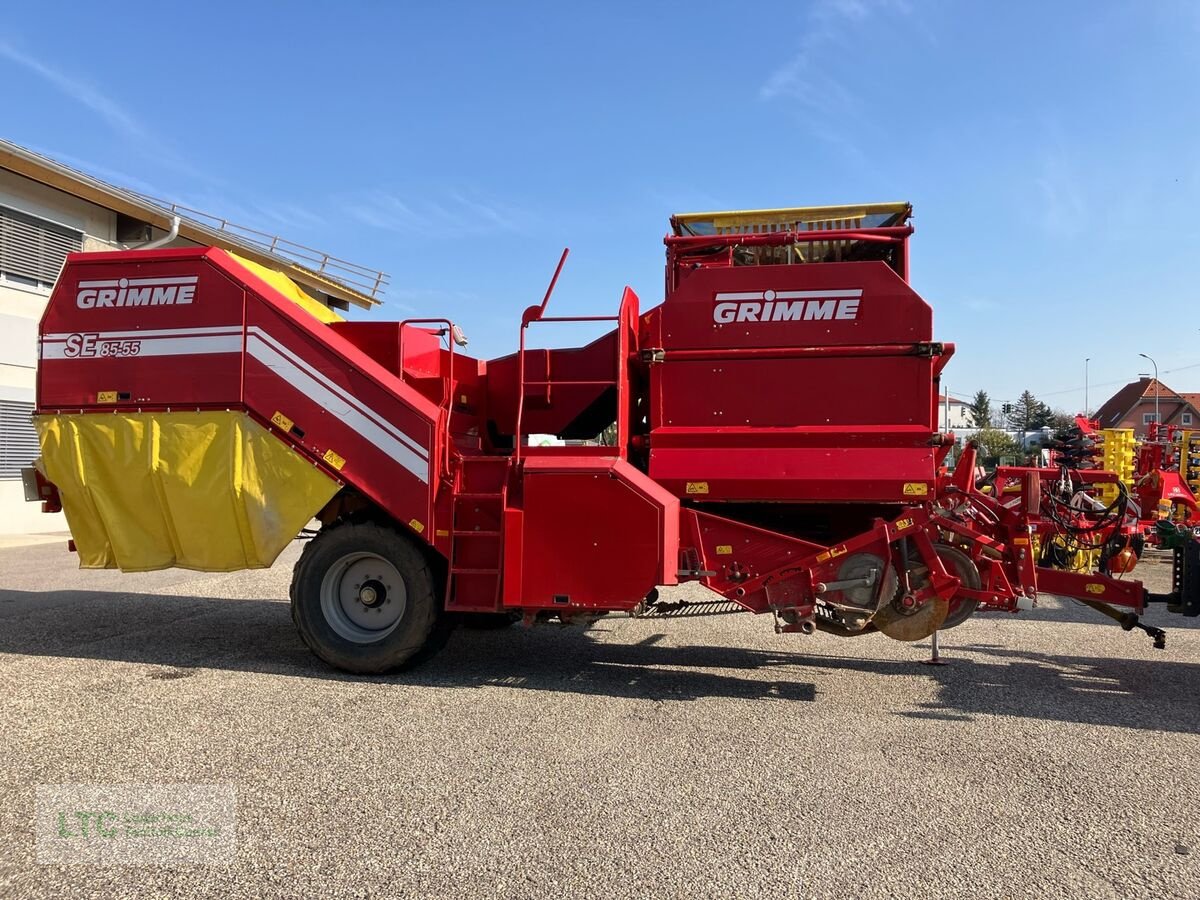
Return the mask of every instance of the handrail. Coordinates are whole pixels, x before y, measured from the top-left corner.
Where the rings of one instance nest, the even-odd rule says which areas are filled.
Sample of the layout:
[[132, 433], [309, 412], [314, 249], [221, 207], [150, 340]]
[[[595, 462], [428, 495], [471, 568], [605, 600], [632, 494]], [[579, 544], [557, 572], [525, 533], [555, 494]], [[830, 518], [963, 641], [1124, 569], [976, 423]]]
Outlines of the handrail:
[[[621, 315], [612, 316], [574, 316], [552, 317], [539, 316], [528, 321], [523, 321], [520, 330], [518, 360], [518, 392], [516, 421], [514, 431], [514, 462], [519, 465], [521, 458], [521, 424], [523, 415], [525, 391], [527, 385], [549, 386], [553, 384], [582, 386], [619, 385], [624, 343], [623, 336], [618, 333], [616, 366], [613, 379], [598, 380], [582, 380], [550, 379], [543, 381], [527, 381], [525, 377], [525, 332], [532, 322], [565, 323], [611, 321], [621, 322]], [[545, 308], [544, 301], [541, 308]]]
[[443, 397], [438, 409], [444, 417], [444, 433], [443, 474], [448, 474], [450, 469], [452, 441], [450, 427], [454, 392], [453, 387], [454, 369], [454, 342], [452, 332], [454, 325], [448, 318], [413, 318], [399, 321], [398, 366], [402, 380], [404, 371], [404, 357], [403, 353], [404, 337], [404, 327], [411, 325], [445, 325], [449, 355], [448, 360], [448, 371], [443, 380]]
[[390, 278], [387, 273], [339, 258], [325, 252], [255, 228], [234, 223], [225, 218], [190, 207], [137, 192], [129, 192], [176, 215], [182, 214], [196, 225], [226, 234], [273, 255], [282, 257], [354, 289], [362, 291], [375, 299], [388, 288]]
[[876, 228], [825, 231], [815, 230], [709, 235], [666, 235], [663, 243], [669, 247], [676, 246], [699, 245], [709, 246], [716, 245], [784, 245], [804, 243], [824, 243], [842, 240], [887, 243], [901, 243], [914, 232], [913, 226], [888, 226]]

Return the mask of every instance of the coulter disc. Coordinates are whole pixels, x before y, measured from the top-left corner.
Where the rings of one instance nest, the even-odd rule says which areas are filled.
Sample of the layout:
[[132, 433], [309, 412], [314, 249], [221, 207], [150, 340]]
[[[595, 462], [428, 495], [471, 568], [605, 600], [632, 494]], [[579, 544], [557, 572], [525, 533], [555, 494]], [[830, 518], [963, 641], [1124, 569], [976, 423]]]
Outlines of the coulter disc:
[[[914, 612], [908, 613], [900, 603], [901, 598], [898, 594], [891, 603], [886, 604], [877, 612], [872, 621], [881, 632], [893, 639], [910, 642], [924, 639], [940, 629], [953, 627], [965, 621], [976, 609], [977, 601], [934, 598]], [[971, 589], [978, 589], [980, 582], [979, 572], [968, 556], [956, 548], [940, 543], [933, 546], [949, 572], [959, 577], [963, 585]], [[913, 560], [914, 565], [909, 570], [910, 583], [914, 591], [919, 590], [927, 584], [928, 569], [917, 560]]]
[[898, 599], [884, 606], [877, 612], [872, 621], [879, 631], [892, 639], [909, 642], [921, 640], [928, 637], [941, 628], [947, 617], [949, 610], [949, 601], [939, 598], [935, 598], [928, 601], [914, 613], [901, 612]]

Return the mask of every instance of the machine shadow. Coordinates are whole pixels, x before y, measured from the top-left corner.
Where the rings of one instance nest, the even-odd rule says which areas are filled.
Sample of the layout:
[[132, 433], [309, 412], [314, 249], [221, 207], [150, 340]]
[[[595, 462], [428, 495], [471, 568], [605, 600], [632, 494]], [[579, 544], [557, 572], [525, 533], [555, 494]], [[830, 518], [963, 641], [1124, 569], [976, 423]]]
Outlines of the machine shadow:
[[[815, 701], [816, 687], [777, 670], [782, 657], [738, 649], [673, 647], [649, 642], [628, 647], [598, 643], [581, 628], [546, 626], [529, 629], [515, 627], [502, 632], [456, 630], [440, 653], [413, 670], [385, 677], [356, 677], [333, 669], [314, 657], [297, 637], [285, 601], [126, 594], [92, 591], [30, 592], [0, 590], [0, 657], [9, 654], [118, 661], [155, 667], [145, 676], [162, 679], [186, 677], [192, 669], [218, 669], [342, 681], [466, 688], [494, 685], [549, 691], [658, 700], [692, 700], [702, 698], [768, 699], [798, 701]], [[767, 672], [768, 678], [746, 678], [699, 670], [712, 667]]]
[[[664, 701], [720, 698], [816, 701], [821, 691], [822, 672], [855, 672], [874, 678], [926, 676], [937, 685], [935, 700], [918, 706], [882, 708], [894, 715], [961, 722], [985, 714], [1200, 734], [1200, 665], [1163, 659], [1148, 660], [1045, 654], [990, 644], [950, 644], [947, 667], [923, 667], [928, 647], [913, 646], [911, 659], [869, 659], [871, 637], [854, 645], [865, 656], [769, 651], [733, 646], [674, 646], [657, 632], [633, 643], [613, 643], [598, 639], [606, 627], [604, 619], [591, 630], [550, 625], [493, 632], [457, 630], [441, 652], [414, 670], [392, 676], [361, 679], [330, 669], [310, 654], [293, 631], [287, 604], [279, 601], [126, 594], [92, 591], [28, 592], [0, 590], [0, 654], [121, 661], [155, 667], [146, 678], [185, 677], [191, 670], [207, 668], [342, 681], [468, 689], [487, 686]], [[832, 641], [823, 639], [814, 649], [833, 649]], [[881, 700], [889, 696], [886, 684], [879, 684]]]

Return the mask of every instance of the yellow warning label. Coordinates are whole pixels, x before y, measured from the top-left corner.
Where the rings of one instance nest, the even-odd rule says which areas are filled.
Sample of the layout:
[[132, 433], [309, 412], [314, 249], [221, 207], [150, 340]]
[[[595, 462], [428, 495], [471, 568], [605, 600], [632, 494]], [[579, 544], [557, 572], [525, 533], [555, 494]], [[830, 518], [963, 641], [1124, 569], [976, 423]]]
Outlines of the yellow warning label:
[[1013, 538], [1013, 545], [1029, 545], [1029, 539], [1027, 538]]
[[847, 553], [846, 545], [841, 545], [817, 555], [816, 562], [821, 563]]
[[450, 533], [447, 529], [437, 529], [435, 533], [437, 537], [448, 537]]
[[425, 525], [418, 520], [414, 518], [408, 523], [411, 528], [418, 533], [422, 533], [425, 529]]
[[716, 554], [721, 555], [732, 555], [733, 551], [732, 545], [716, 545]]
[[1086, 593], [1101, 595], [1105, 593], [1107, 587], [1103, 584], [1093, 583], [1085, 586]]
[[699, 494], [709, 494], [709, 487], [708, 482], [704, 481], [700, 482], [686, 482], [686, 493], [690, 495]]
[[322, 460], [335, 469], [340, 471], [345, 464], [346, 460], [331, 449], [325, 452]]
[[911, 518], [904, 518], [896, 522], [894, 527], [898, 531], [912, 527], [915, 521]]
[[460, 397], [460, 403], [463, 405], [467, 405], [469, 401], [468, 400], [468, 396], [463, 393]]
[[116, 403], [118, 400], [118, 392], [114, 391], [102, 391], [97, 393], [97, 403]]
[[907, 496], [927, 496], [929, 491], [929, 487], [927, 483], [919, 482], [904, 483], [903, 490], [903, 494]]
[[272, 416], [270, 420], [272, 423], [284, 431], [290, 431], [295, 424], [292, 420], [277, 410]]

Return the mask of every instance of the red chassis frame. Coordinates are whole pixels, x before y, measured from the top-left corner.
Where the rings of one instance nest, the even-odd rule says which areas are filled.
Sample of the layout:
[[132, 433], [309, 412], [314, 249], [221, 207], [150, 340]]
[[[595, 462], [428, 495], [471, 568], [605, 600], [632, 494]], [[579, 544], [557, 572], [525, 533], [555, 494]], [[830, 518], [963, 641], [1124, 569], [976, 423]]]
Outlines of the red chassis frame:
[[[693, 580], [752, 612], [777, 614], [783, 630], [811, 631], [849, 595], [844, 567], [852, 557], [878, 560], [871, 601], [913, 616], [934, 600], [1010, 611], [1032, 603], [1039, 589], [1140, 613], [1146, 594], [1137, 582], [1038, 567], [1031, 538], [1048, 523], [1039, 513], [1040, 481], [1057, 470], [1004, 469], [997, 476], [1023, 485], [1017, 503], [975, 489], [972, 447], [950, 475], [942, 467], [953, 441], [937, 428], [938, 383], [954, 346], [934, 341], [932, 311], [907, 283], [909, 226], [667, 237], [667, 297], [645, 314], [627, 287], [615, 317], [548, 317], [545, 312], [565, 255], [542, 302], [524, 312], [518, 353], [485, 362], [439, 345], [438, 332], [453, 330], [446, 319], [322, 325], [214, 249], [180, 249], [71, 256], [41, 325], [44, 348], [62, 335], [155, 329], [177, 344], [206, 329], [240, 339], [241, 352], [193, 356], [186, 367], [168, 356], [81, 359], [42, 355], [37, 412], [215, 408], [243, 410], [343, 484], [343, 490], [319, 516], [324, 523], [376, 509], [427, 547], [446, 574], [445, 605], [454, 611], [573, 615], [637, 608], [658, 586]], [[116, 279], [132, 273], [198, 279], [194, 305], [84, 310], [74, 302], [81, 279]], [[524, 331], [538, 321], [615, 321], [616, 328], [583, 348], [527, 350]], [[774, 265], [746, 264], [746, 253], [761, 248], [844, 246], [845, 259]], [[597, 424], [615, 423], [614, 445], [527, 447], [530, 432], [583, 437]], [[341, 397], [367, 429], [299, 387], [311, 376]], [[963, 552], [980, 577], [975, 590], [945, 564], [939, 546]], [[124, 400], [100, 403], [95, 386], [120, 388]], [[276, 359], [290, 360], [300, 380], [283, 381]], [[300, 427], [284, 431], [272, 422], [277, 410]], [[888, 569], [896, 574], [896, 596], [884, 596]], [[1109, 473], [1087, 473], [1090, 483], [1113, 480]]]

